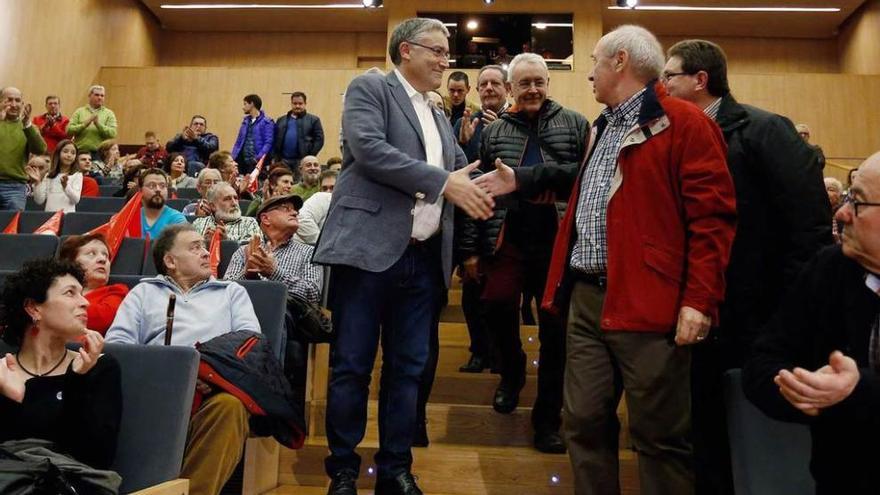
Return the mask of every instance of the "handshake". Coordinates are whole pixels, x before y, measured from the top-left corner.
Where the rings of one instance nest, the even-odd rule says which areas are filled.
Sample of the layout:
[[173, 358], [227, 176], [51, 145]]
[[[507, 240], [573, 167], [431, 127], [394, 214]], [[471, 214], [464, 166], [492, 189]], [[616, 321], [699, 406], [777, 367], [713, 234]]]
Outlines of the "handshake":
[[481, 220], [489, 219], [492, 215], [495, 203], [493, 198], [507, 194], [516, 190], [516, 179], [513, 169], [502, 163], [500, 159], [495, 159], [495, 170], [481, 175], [472, 180], [470, 174], [481, 164], [478, 160], [450, 174], [443, 194], [445, 198], [460, 208], [471, 217]]

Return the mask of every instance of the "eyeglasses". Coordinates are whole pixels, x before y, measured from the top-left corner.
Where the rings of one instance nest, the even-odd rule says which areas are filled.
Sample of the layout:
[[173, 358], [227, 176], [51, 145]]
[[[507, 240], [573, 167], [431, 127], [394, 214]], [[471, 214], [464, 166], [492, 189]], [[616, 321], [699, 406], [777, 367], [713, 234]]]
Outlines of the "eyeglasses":
[[154, 190], [152, 189], [160, 190], [164, 190], [168, 187], [166, 183], [147, 183], [143, 185], [144, 188]]
[[407, 40], [406, 42], [413, 45], [424, 48], [430, 51], [438, 58], [442, 58], [448, 60], [450, 57], [450, 53], [447, 51], [440, 47], [433, 47], [418, 43], [413, 41]]
[[859, 214], [859, 208], [861, 207], [880, 206], [880, 203], [874, 202], [864, 202], [858, 201], [852, 196], [846, 196], [843, 201], [844, 204], [850, 204], [853, 209], [853, 213], [856, 218]]
[[675, 73], [663, 73], [660, 77], [660, 78], [663, 82], [667, 82], [671, 79], [678, 76], [687, 75], [694, 75], [687, 72], [677, 72]]

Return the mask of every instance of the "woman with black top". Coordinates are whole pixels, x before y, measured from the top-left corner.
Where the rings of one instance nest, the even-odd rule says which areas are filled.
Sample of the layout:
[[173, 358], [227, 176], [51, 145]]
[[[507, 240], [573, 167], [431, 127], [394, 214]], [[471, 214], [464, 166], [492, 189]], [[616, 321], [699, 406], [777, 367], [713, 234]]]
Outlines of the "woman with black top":
[[[0, 315], [4, 340], [19, 350], [0, 359], [0, 441], [36, 438], [54, 442], [58, 451], [96, 469], [107, 469], [113, 463], [121, 414], [121, 390], [119, 365], [110, 355], [102, 355], [103, 339], [100, 334], [86, 329], [88, 302], [82, 294], [83, 273], [76, 265], [51, 259], [27, 262], [20, 271], [6, 279]], [[79, 340], [83, 344], [79, 351], [67, 350], [66, 343]]]

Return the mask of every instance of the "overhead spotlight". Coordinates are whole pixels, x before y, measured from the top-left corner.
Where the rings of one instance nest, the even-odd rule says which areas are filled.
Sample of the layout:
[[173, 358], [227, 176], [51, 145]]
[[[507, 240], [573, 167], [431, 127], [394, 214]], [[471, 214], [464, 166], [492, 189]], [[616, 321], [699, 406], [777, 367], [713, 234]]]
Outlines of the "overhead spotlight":
[[534, 23], [533, 26], [537, 29], [541, 30], [545, 30], [547, 28], [547, 24], [538, 22], [539, 23]]
[[471, 30], [472, 31], [477, 29], [479, 25], [477, 21], [473, 19], [472, 19], [468, 21], [466, 25], [467, 29]]
[[638, 0], [617, 0], [617, 3], [618, 7], [627, 8], [635, 8], [638, 4]]
[[493, 4], [494, 2], [494, 0], [483, 0], [484, 4], [489, 5]]
[[377, 8], [382, 6], [383, 2], [383, 0], [362, 0], [363, 6], [366, 8]]

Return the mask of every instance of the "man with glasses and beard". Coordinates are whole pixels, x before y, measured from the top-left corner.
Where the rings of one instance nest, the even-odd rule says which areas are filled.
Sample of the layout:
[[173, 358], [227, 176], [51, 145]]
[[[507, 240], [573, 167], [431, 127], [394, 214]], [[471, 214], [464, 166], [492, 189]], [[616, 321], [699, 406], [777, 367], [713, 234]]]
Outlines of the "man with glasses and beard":
[[146, 170], [141, 174], [139, 182], [142, 197], [141, 224], [142, 234], [144, 238], [156, 239], [165, 227], [175, 224], [186, 223], [186, 217], [180, 212], [166, 205], [168, 190], [168, 176], [163, 170], [156, 168], [151, 168]]
[[194, 227], [209, 241], [213, 236], [216, 229], [220, 230], [221, 239], [248, 242], [252, 237], [260, 235], [260, 230], [256, 220], [250, 217], [243, 217], [238, 201], [238, 197], [233, 187], [223, 181], [211, 187], [208, 191], [206, 199], [212, 204], [213, 215], [197, 218], [193, 223]]

